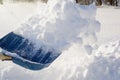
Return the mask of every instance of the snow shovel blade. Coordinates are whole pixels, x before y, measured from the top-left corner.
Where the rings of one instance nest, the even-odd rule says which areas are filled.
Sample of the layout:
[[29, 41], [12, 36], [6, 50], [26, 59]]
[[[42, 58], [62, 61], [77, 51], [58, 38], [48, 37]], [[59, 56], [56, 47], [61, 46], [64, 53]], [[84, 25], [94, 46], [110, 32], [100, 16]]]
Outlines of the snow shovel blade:
[[[13, 32], [12, 32], [8, 34], [1, 39], [0, 40], [0, 49], [1, 47], [4, 52], [3, 53], [8, 56], [12, 57], [12, 61], [15, 63], [28, 69], [34, 70], [38, 70], [46, 67], [50, 65], [60, 54], [61, 53], [57, 53], [53, 51], [49, 51], [47, 52], [43, 51], [43, 48], [37, 49], [39, 50], [34, 49], [34, 44], [27, 39], [21, 36], [16, 34]], [[17, 54], [17, 56], [13, 56], [13, 54]], [[20, 57], [17, 57], [18, 56]]]

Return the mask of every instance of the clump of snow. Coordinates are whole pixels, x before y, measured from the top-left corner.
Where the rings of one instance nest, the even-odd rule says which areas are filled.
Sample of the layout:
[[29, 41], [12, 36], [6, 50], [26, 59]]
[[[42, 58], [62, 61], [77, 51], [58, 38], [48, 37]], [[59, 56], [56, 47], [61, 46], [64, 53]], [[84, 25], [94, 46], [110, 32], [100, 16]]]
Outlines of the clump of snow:
[[85, 45], [85, 48], [88, 54], [91, 54], [93, 49], [93, 47], [89, 45]]
[[86, 76], [86, 79], [84, 80], [119, 80], [120, 78], [120, 40], [117, 40], [119, 41], [108, 43], [109, 44], [105, 44], [101, 46], [100, 46], [96, 52], [95, 54], [94, 52], [94, 59], [92, 63], [88, 66], [88, 72]]
[[14, 31], [16, 33], [23, 36], [24, 37], [28, 39], [32, 42], [35, 43], [35, 47], [38, 48], [44, 46], [46, 50], [48, 50], [52, 48], [56, 50], [61, 52], [69, 48], [72, 43], [81, 43], [87, 45], [87, 44], [91, 45], [93, 42], [97, 40], [96, 35], [96, 33], [100, 30], [100, 26], [99, 22], [95, 19], [96, 11], [96, 6], [92, 4], [93, 5], [87, 6], [83, 6], [76, 4], [74, 0], [49, 0], [47, 4], [48, 5], [45, 5], [44, 9], [41, 9], [44, 11], [39, 11], [39, 13], [38, 14], [34, 16], [29, 19], [25, 23], [21, 24], [20, 28]]

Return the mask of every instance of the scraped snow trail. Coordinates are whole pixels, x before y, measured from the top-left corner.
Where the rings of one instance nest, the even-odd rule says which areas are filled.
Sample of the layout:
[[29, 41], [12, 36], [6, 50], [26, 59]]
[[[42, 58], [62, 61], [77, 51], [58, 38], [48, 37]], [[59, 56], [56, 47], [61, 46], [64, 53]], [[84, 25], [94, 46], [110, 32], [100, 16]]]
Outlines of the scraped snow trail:
[[[65, 0], [70, 2], [69, 4], [72, 4], [72, 6], [63, 4], [64, 0], [58, 0], [59, 5], [58, 3], [56, 6], [57, 0], [53, 0], [56, 2], [53, 4], [49, 4], [50, 6], [42, 7], [42, 12], [39, 11], [39, 13], [36, 11], [34, 12], [40, 14], [32, 17], [27, 21], [24, 23], [25, 27], [27, 23], [27, 25], [34, 25], [29, 23], [36, 21], [34, 20], [36, 20], [42, 19], [40, 20], [47, 24], [45, 24], [41, 26], [44, 30], [46, 32], [42, 32], [46, 37], [43, 36], [39, 38], [43, 40], [46, 39], [50, 39], [48, 35], [47, 28], [51, 30], [49, 31], [53, 31], [51, 35], [57, 36], [55, 38], [59, 39], [61, 36], [60, 37], [55, 35], [54, 34], [55, 31], [60, 29], [63, 33], [65, 30], [60, 28], [65, 28], [72, 30], [78, 29], [80, 28], [79, 32], [76, 31], [74, 35], [67, 35], [68, 34], [67, 32], [64, 36], [68, 36], [61, 40], [65, 41], [63, 42], [67, 41], [71, 43], [72, 41], [72, 44], [67, 46], [68, 49], [66, 49], [66, 45], [65, 44], [61, 45], [64, 46], [65, 45], [64, 51], [60, 57], [49, 67], [45, 69], [38, 71], [33, 71], [27, 70], [16, 65], [10, 62], [1, 62], [0, 60], [0, 80], [25, 80], [23, 79], [30, 80], [119, 80], [120, 78], [119, 68], [120, 62], [119, 58], [120, 56], [120, 44], [119, 37], [113, 40], [117, 40], [117, 41], [106, 44], [101, 45], [101, 40], [98, 40], [99, 42], [100, 47], [96, 45], [92, 45], [96, 39], [96, 35], [94, 34], [93, 34], [89, 36], [88, 37], [89, 30], [90, 32], [99, 31], [99, 23], [95, 21], [96, 8], [94, 5], [87, 6], [83, 6], [75, 5], [74, 2], [71, 3], [70, 0]], [[109, 38], [114, 36], [115, 35], [110, 35], [105, 33], [106, 31], [111, 32], [113, 28], [117, 29], [119, 29], [119, 27], [115, 27], [111, 25], [103, 25], [109, 23], [109, 19], [107, 22], [106, 17], [106, 15], [110, 15], [115, 14], [113, 10], [117, 11], [118, 10], [112, 8], [113, 12], [109, 10], [108, 9], [104, 10], [104, 8], [98, 8], [97, 19], [101, 22], [105, 22], [101, 24], [102, 29], [100, 30], [104, 30], [103, 32], [98, 35], [98, 39], [102, 38], [102, 42], [103, 40], [104, 42], [106, 38], [110, 42]], [[82, 21], [83, 22], [75, 25], [76, 26], [75, 28], [71, 27], [75, 24], [73, 24], [74, 20], [74, 18], [76, 22], [76, 16], [78, 20]], [[36, 22], [33, 29], [29, 29], [33, 32], [36, 32], [35, 28], [39, 30], [36, 25], [43, 24], [43, 23]], [[52, 45], [51, 42], [47, 42], [46, 46], [47, 45], [49, 45], [53, 47], [59, 47], [59, 50], [61, 50], [60, 45], [59, 46], [55, 45], [56, 44]], [[68, 7], [68, 13], [63, 11], [65, 10], [61, 8], [61, 6], [64, 7], [70, 6], [70, 10]], [[59, 23], [59, 21], [63, 21], [68, 21], [64, 27], [64, 25]], [[57, 24], [60, 24], [58, 28], [55, 28], [58, 26], [53, 25], [53, 22]], [[119, 19], [114, 17], [111, 17], [117, 21], [113, 21], [118, 22]], [[89, 21], [94, 21], [96, 22], [94, 24], [90, 24]], [[70, 17], [65, 15], [65, 14], [74, 15], [73, 18], [71, 15]], [[76, 38], [77, 33], [81, 34], [78, 36], [81, 38]], [[23, 19], [18, 20], [23, 23], [24, 16], [23, 15]], [[20, 34], [18, 29], [17, 31], [19, 32], [14, 31], [17, 33], [22, 35], [21, 32]], [[28, 33], [27, 35], [23, 35], [24, 36], [29, 38]], [[25, 28], [20, 26], [21, 30]], [[119, 36], [119, 32], [117, 32], [116, 35]], [[106, 37], [101, 37], [103, 35], [106, 35]], [[79, 11], [79, 14], [76, 13], [76, 11]], [[44, 18], [43, 17], [47, 18], [47, 22]], [[36, 38], [34, 39], [37, 40], [36, 36], [32, 36]], [[43, 10], [44, 7], [47, 10]], [[119, 26], [120, 24], [118, 23], [116, 24]], [[5, 34], [9, 30], [6, 30]], [[85, 35], [86, 32], [88, 32], [86, 36]], [[54, 40], [53, 36], [51, 40]], [[69, 39], [67, 40], [65, 39], [69, 37]], [[55, 29], [52, 30], [53, 26]], [[109, 11], [109, 14], [107, 14], [108, 12], [106, 11]], [[105, 16], [101, 15], [101, 11], [103, 15]], [[48, 25], [49, 23], [50, 27], [46, 25]], [[82, 24], [83, 26], [78, 26]], [[15, 27], [13, 28], [19, 28], [17, 27], [19, 26]], [[62, 11], [64, 12], [62, 14], [61, 10]], [[77, 14], [78, 15], [80, 16], [78, 18]], [[29, 28], [32, 26], [26, 26], [29, 27]], [[28, 14], [27, 12], [24, 14]], [[5, 27], [9, 28], [9, 26]], [[70, 34], [72, 33], [70, 32], [68, 33]], [[70, 38], [71, 40], [70, 42], [69, 40]], [[9, 29], [11, 30], [13, 30], [14, 29]], [[2, 34], [0, 33], [3, 36], [3, 32]], [[65, 9], [67, 11], [66, 7]], [[52, 19], [52, 21], [49, 20]], [[31, 41], [33, 41], [32, 38]], [[71, 10], [74, 9], [76, 10]], [[59, 19], [58, 17], [59, 14]], [[50, 18], [47, 17], [49, 16]], [[0, 21], [3, 22], [5, 21]], [[111, 27], [112, 27], [112, 28], [108, 28]], [[82, 29], [83, 31], [80, 30]]]

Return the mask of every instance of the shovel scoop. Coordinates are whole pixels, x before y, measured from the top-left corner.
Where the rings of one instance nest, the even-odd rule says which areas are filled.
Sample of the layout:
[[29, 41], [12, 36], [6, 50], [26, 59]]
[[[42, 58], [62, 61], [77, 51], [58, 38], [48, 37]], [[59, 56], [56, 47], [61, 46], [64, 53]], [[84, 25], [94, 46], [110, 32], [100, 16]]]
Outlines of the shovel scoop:
[[3, 60], [12, 60], [14, 63], [19, 65], [25, 68], [32, 70], [39, 70], [49, 66], [49, 65], [61, 54], [53, 50], [49, 51], [44, 51], [46, 50], [42, 48], [42, 47], [36, 50], [34, 47], [34, 44], [32, 42], [25, 38], [21, 36], [14, 33], [15, 32], [11, 32], [7, 34], [7, 35], [0, 39], [0, 56], [1, 56], [0, 58]]

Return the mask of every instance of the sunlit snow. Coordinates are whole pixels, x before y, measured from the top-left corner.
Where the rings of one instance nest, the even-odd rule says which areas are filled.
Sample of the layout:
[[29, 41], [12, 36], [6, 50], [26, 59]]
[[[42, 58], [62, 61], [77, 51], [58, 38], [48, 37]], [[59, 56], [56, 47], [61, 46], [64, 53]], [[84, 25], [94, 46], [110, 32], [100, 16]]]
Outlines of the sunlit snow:
[[[72, 44], [69, 48], [64, 51], [60, 57], [56, 60], [54, 62], [51, 66], [45, 69], [38, 71], [31, 71], [23, 68], [9, 61], [5, 62], [0, 61], [0, 80], [49, 80], [119, 80], [120, 78], [120, 51], [120, 35], [119, 37], [120, 31], [119, 33], [120, 27], [119, 19], [120, 15], [120, 11], [119, 8], [107, 7], [107, 8], [102, 7], [97, 9], [97, 13], [96, 17], [99, 22], [101, 23], [101, 30], [98, 34], [97, 32], [98, 42], [92, 43], [93, 45], [88, 45], [89, 41], [89, 39], [92, 40], [91, 38], [92, 36], [82, 38], [86, 41], [82, 44], [86, 46], [81, 46], [81, 43], [76, 43]], [[31, 15], [36, 15], [37, 12], [42, 13], [38, 10], [41, 9], [42, 11], [44, 5], [43, 4], [41, 8], [38, 4], [39, 3], [29, 4], [20, 4], [22, 3], [16, 4], [11, 4], [5, 3], [4, 5], [0, 5], [0, 37], [4, 36], [4, 35], [13, 30], [17, 29], [20, 24], [20, 23], [24, 23]], [[95, 20], [95, 8], [94, 10], [92, 6], [90, 7], [83, 7], [80, 9], [81, 13], [80, 19], [81, 21], [81, 17], [85, 19], [89, 19], [93, 16]], [[94, 31], [95, 26], [91, 26], [90, 30], [89, 28], [88, 30]], [[14, 5], [16, 7], [10, 7], [11, 5], [13, 6]], [[98, 27], [96, 30], [99, 31]], [[70, 10], [70, 15], [72, 14]], [[53, 9], [51, 10], [55, 10], [57, 9]], [[83, 22], [84, 24], [84, 20], [82, 20]], [[36, 21], [35, 17], [34, 18]]]

